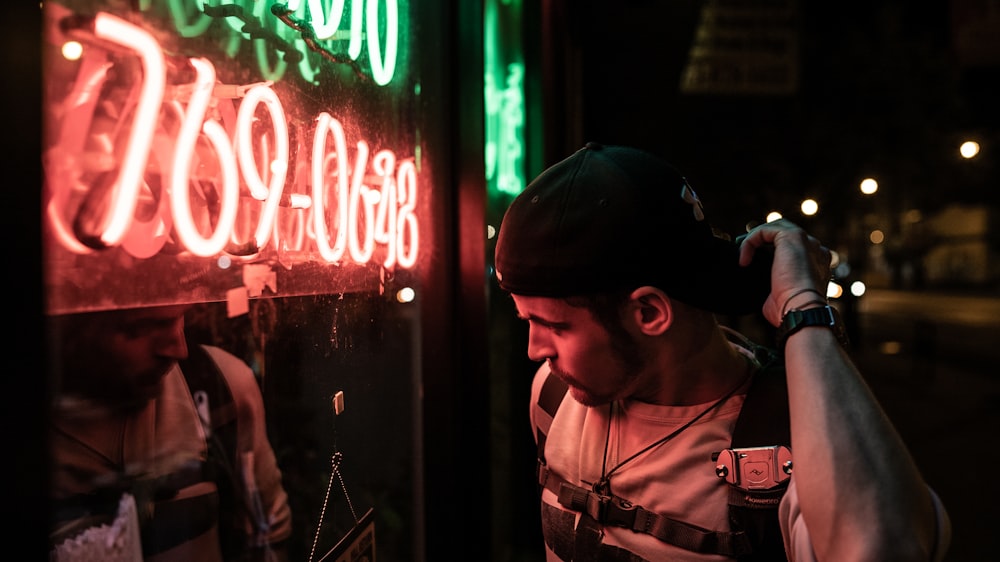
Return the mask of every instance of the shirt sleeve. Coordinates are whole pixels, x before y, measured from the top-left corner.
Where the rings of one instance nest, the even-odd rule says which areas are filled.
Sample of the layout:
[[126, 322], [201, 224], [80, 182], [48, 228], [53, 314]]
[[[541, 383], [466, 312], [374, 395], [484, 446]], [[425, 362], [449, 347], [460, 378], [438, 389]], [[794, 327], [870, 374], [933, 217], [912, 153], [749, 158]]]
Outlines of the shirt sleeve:
[[[812, 562], [817, 560], [811, 544], [811, 539], [807, 525], [801, 513], [795, 480], [793, 476], [779, 506], [779, 521], [789, 562]], [[951, 531], [950, 520], [940, 499], [934, 491], [929, 488], [930, 495], [932, 499], [937, 523], [936, 529], [937, 533], [934, 552], [931, 560], [935, 562], [943, 562], [951, 537]]]

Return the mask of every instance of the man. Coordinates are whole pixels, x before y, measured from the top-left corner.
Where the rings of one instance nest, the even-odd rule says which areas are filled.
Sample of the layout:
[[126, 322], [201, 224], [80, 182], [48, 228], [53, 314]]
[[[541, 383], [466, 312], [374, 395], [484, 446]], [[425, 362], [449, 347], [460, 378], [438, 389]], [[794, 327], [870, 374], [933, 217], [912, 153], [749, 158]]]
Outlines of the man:
[[276, 459], [266, 435], [263, 400], [252, 371], [242, 360], [214, 346], [187, 346], [184, 330], [185, 305], [71, 314], [51, 317], [55, 361], [53, 403], [50, 431], [53, 560], [87, 559], [164, 561], [283, 560], [285, 555], [282, 543], [291, 533], [291, 515]]
[[[824, 293], [830, 276], [831, 252], [797, 226], [781, 219], [752, 229], [739, 244], [716, 235], [706, 220], [702, 204], [685, 178], [664, 161], [637, 149], [589, 144], [536, 178], [506, 211], [497, 239], [496, 278], [529, 326], [528, 355], [542, 363], [532, 385], [531, 421], [539, 442], [543, 532], [548, 560], [718, 560], [727, 558], [854, 561], [881, 560], [941, 560], [951, 537], [946, 510], [922, 478], [909, 453], [842, 347], [835, 310], [828, 307]], [[737, 419], [757, 378], [764, 382], [777, 369], [785, 383], [791, 447], [732, 448]], [[729, 511], [734, 489], [746, 504], [773, 502], [779, 540], [771, 552]], [[718, 324], [715, 314], [740, 315], [759, 311], [777, 329], [777, 357]], [[566, 399], [557, 392], [554, 408], [539, 407], [560, 383], [569, 388]], [[784, 407], [754, 416], [779, 426]]]

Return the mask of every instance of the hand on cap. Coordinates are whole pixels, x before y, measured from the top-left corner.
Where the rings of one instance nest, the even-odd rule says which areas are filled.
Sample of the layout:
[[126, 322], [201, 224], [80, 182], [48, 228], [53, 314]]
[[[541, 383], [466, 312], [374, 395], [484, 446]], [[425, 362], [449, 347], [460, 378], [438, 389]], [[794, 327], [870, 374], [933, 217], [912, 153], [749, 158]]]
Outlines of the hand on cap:
[[[821, 296], [825, 295], [830, 275], [831, 251], [800, 227], [784, 219], [780, 219], [759, 226], [750, 231], [743, 239], [740, 249], [740, 264], [744, 266], [749, 264], [758, 248], [768, 245], [774, 246], [774, 259], [771, 271], [771, 291], [764, 304], [763, 313], [766, 319], [774, 326], [779, 326], [784, 312], [782, 308], [791, 297], [806, 290], [816, 298], [816, 293]], [[808, 301], [808, 297], [803, 294], [802, 302]]]

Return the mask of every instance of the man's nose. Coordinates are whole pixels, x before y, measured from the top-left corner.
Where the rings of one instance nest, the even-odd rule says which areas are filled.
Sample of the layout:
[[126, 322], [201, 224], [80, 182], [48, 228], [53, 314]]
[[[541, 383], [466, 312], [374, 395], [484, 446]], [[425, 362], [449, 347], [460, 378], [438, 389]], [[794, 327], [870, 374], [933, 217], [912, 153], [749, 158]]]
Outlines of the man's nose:
[[528, 340], [528, 357], [533, 361], [542, 361], [555, 356], [555, 351], [547, 337], [543, 334], [543, 330], [534, 329], [529, 327]]

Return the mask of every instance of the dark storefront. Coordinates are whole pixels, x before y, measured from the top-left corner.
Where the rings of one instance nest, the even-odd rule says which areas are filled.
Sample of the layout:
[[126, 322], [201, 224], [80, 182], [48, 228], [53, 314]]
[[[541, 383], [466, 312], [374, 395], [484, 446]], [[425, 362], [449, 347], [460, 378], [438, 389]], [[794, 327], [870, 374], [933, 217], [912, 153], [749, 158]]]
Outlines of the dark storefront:
[[[482, 6], [409, 0], [336, 2], [176, 1], [105, 2], [68, 0], [44, 3], [42, 14], [42, 293], [45, 317], [165, 305], [186, 304], [185, 335], [192, 341], [218, 346], [241, 358], [252, 370], [263, 395], [267, 428], [292, 512], [291, 560], [432, 559], [470, 547], [490, 551], [490, 496], [486, 265]], [[481, 489], [480, 518], [469, 518], [467, 500]], [[60, 343], [47, 340], [47, 349], [57, 358]], [[52, 379], [67, 375], [52, 367]]]

